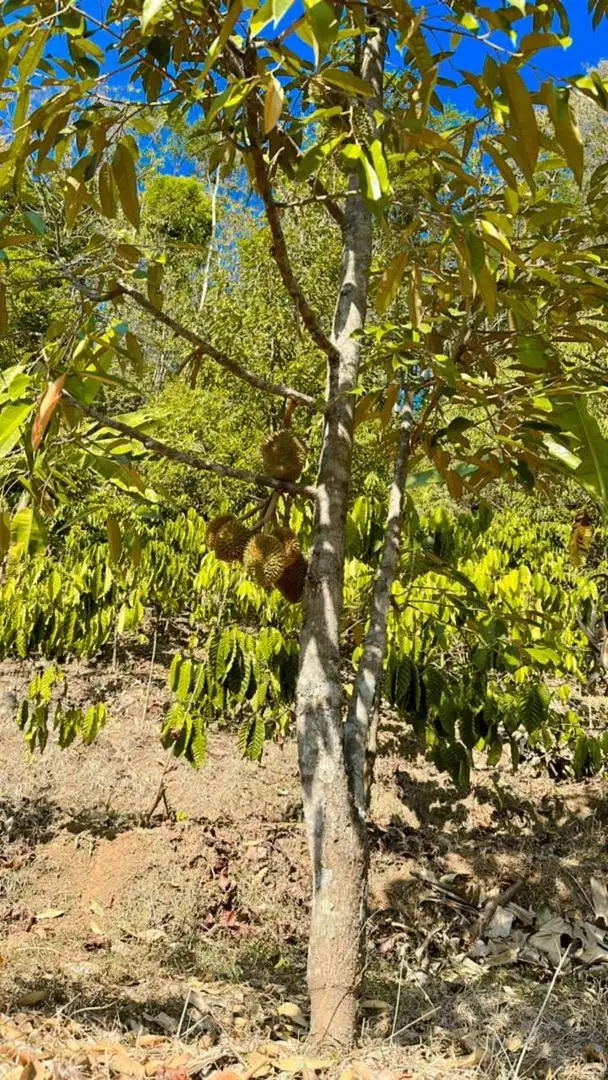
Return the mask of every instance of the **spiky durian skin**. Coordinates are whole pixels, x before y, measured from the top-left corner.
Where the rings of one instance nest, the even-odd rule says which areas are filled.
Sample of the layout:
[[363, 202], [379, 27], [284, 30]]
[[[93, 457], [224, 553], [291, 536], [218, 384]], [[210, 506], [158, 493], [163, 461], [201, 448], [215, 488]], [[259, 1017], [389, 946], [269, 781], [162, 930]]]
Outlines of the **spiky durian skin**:
[[273, 530], [273, 535], [282, 543], [287, 562], [285, 567], [288, 567], [296, 561], [301, 551], [300, 542], [298, 536], [289, 528], [282, 526], [276, 526]]
[[216, 534], [214, 550], [217, 558], [227, 562], [242, 562], [245, 550], [251, 537], [251, 532], [239, 521], [233, 518], [221, 527]]
[[308, 567], [308, 563], [305, 557], [300, 553], [292, 564], [288, 566], [276, 583], [277, 588], [288, 602], [295, 604], [301, 601], [304, 591]]
[[217, 516], [208, 522], [206, 532], [207, 546], [212, 550], [214, 550], [217, 536], [221, 528], [225, 525], [235, 520], [234, 516], [230, 514], [223, 514], [218, 516]]
[[246, 569], [256, 583], [265, 588], [272, 588], [287, 568], [287, 561], [282, 542], [270, 533], [258, 533], [249, 540], [244, 553], [243, 560]]
[[302, 440], [289, 429], [283, 429], [272, 436], [261, 445], [261, 455], [266, 472], [273, 477], [293, 482], [297, 480], [301, 474], [306, 458], [306, 448]]

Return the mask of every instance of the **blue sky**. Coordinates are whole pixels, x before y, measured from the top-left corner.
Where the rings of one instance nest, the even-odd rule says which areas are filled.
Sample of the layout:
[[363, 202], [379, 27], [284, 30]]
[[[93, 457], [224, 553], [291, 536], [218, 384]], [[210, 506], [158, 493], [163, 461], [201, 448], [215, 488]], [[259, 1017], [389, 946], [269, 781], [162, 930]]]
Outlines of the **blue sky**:
[[[596, 64], [602, 59], [608, 59], [608, 29], [605, 23], [594, 31], [592, 27], [591, 18], [587, 12], [587, 0], [572, 0], [566, 6], [571, 22], [572, 45], [567, 50], [560, 47], [543, 50], [535, 59], [535, 63], [550, 75], [557, 77], [571, 74]], [[475, 65], [475, 55], [479, 53], [479, 43], [472, 41], [466, 45], [463, 41], [462, 56], [466, 55], [472, 66]], [[508, 38], [496, 35], [495, 40], [509, 47]]]

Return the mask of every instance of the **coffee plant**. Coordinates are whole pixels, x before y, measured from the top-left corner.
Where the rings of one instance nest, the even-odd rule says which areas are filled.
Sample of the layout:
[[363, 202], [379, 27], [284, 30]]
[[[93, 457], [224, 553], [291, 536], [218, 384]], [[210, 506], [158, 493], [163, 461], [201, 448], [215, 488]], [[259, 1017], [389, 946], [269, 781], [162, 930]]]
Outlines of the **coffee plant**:
[[[40, 548], [18, 554], [9, 546], [0, 581], [0, 656], [37, 657], [46, 664], [34, 676], [16, 717], [31, 749], [43, 750], [52, 730], [62, 747], [77, 738], [90, 743], [109, 718], [106, 703], [97, 702], [85, 711], [69, 702], [69, 682], [60, 665], [69, 659], [97, 657], [121, 642], [148, 641], [153, 631], [184, 640], [170, 664], [168, 682], [172, 697], [159, 734], [165, 748], [199, 766], [204, 762], [209, 725], [234, 724], [242, 755], [258, 759], [268, 738], [283, 737], [289, 726], [297, 672], [300, 608], [256, 584], [238, 563], [221, 562], [206, 546], [206, 522], [194, 509], [170, 516], [153, 506], [127, 510], [118, 501], [112, 514], [97, 509]], [[572, 522], [545, 515], [522, 517], [516, 505], [493, 511], [487, 503], [463, 512], [448, 502], [428, 510], [421, 499], [411, 500], [407, 541], [393, 593], [383, 695], [394, 716], [414, 730], [420, 750], [466, 785], [475, 752], [483, 752], [492, 766], [508, 747], [513, 765], [532, 755], [557, 775], [582, 775], [601, 770], [608, 757], [608, 734], [592, 734], [575, 707], [590, 666], [588, 641], [579, 624], [589, 606], [601, 603], [603, 530], [593, 529], [594, 568], [572, 557]], [[359, 496], [352, 505], [347, 524], [348, 555], [343, 626], [344, 666], [357, 665], [382, 533], [383, 505], [373, 496]], [[310, 512], [292, 506], [290, 523], [306, 545], [310, 531]]]

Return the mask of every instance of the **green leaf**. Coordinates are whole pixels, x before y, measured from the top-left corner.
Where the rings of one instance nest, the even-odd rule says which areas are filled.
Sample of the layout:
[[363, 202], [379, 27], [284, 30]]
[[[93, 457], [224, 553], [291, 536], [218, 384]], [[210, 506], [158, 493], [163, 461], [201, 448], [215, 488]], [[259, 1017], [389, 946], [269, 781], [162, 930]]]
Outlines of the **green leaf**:
[[199, 84], [207, 75], [223, 52], [226, 45], [243, 10], [243, 4], [242, 0], [233, 0], [227, 12], [223, 17], [221, 31], [209, 50], [207, 58], [197, 80]]
[[495, 277], [488, 265], [485, 246], [480, 237], [471, 230], [467, 230], [465, 236], [471, 264], [471, 268], [488, 314], [492, 318], [496, 312], [497, 289]]
[[105, 217], [112, 219], [116, 217], [117, 206], [116, 189], [113, 177], [112, 168], [108, 162], [104, 162], [101, 166], [98, 176], [98, 182], [99, 200], [102, 211]]
[[171, 15], [172, 11], [171, 0], [144, 0], [141, 21], [141, 26], [144, 33], [156, 22]]
[[122, 539], [119, 525], [114, 515], [109, 514], [107, 520], [107, 529], [109, 552], [111, 561], [115, 563], [119, 562], [122, 550]]
[[183, 661], [179, 670], [179, 674], [177, 686], [175, 693], [178, 700], [182, 704], [186, 704], [189, 696], [191, 684], [193, 667], [193, 663], [192, 659], [188, 658]]
[[385, 158], [382, 144], [379, 138], [375, 138], [370, 142], [369, 150], [376, 175], [379, 181], [382, 194], [388, 196], [391, 192], [391, 187], [387, 164]]
[[299, 181], [305, 180], [315, 172], [326, 158], [345, 140], [346, 136], [344, 133], [325, 142], [320, 142], [309, 148], [304, 154], [298, 164], [296, 171], [296, 179]]
[[23, 217], [37, 235], [41, 236], [45, 234], [46, 230], [46, 226], [44, 221], [40, 214], [32, 210], [25, 210], [23, 213]]
[[559, 88], [548, 82], [543, 89], [544, 96], [554, 128], [557, 139], [563, 149], [566, 160], [574, 175], [579, 187], [582, 186], [584, 171], [584, 150], [583, 141], [570, 106], [570, 91], [565, 88]]
[[7, 300], [7, 289], [5, 281], [0, 280], [0, 334], [7, 334], [9, 329], [9, 324]]
[[510, 107], [510, 124], [526, 167], [526, 177], [531, 184], [540, 148], [540, 138], [533, 105], [530, 95], [520, 74], [515, 68], [508, 64], [501, 67], [501, 82]]
[[324, 0], [304, 0], [304, 6], [306, 14], [306, 22], [313, 37], [315, 58], [317, 64], [323, 59], [332, 43], [336, 40], [338, 29], [338, 23], [333, 6]]
[[252, 16], [249, 28], [252, 40], [268, 25], [274, 20], [273, 0], [266, 0]]
[[349, 71], [334, 67], [330, 67], [324, 69], [321, 73], [322, 80], [346, 92], [368, 97], [374, 97], [374, 90], [370, 83], [363, 80]]
[[14, 448], [20, 437], [23, 426], [33, 408], [33, 403], [23, 403], [19, 404], [9, 404], [0, 409], [0, 458], [4, 457]]
[[122, 208], [127, 219], [137, 230], [140, 225], [140, 207], [137, 186], [137, 179], [134, 160], [125, 141], [118, 143], [112, 162], [112, 171], [116, 184]]
[[560, 37], [558, 34], [550, 32], [532, 32], [523, 36], [519, 44], [519, 51], [528, 56], [541, 50], [547, 48], [560, 47], [566, 49], [571, 43], [571, 39], [564, 37]]
[[574, 395], [553, 401], [552, 416], [563, 431], [573, 436], [575, 443], [575, 452], [576, 462], [568, 460], [564, 455], [563, 461], [573, 470], [573, 478], [603, 507], [604, 511], [608, 512], [608, 442], [601, 432], [598, 422], [588, 411], [586, 403], [581, 394]]

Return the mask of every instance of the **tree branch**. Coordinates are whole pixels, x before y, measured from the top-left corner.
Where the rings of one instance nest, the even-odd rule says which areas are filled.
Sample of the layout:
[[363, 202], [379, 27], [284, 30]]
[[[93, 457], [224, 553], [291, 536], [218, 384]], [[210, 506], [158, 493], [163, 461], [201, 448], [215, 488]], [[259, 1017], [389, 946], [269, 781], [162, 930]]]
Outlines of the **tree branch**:
[[411, 396], [408, 392], [402, 408], [396, 461], [393, 481], [391, 485], [384, 548], [374, 591], [370, 624], [366, 637], [349, 706], [344, 732], [345, 755], [353, 797], [359, 814], [363, 817], [367, 811], [369, 788], [366, 766], [369, 733], [373, 718], [386, 649], [388, 615], [391, 601], [392, 587], [398, 568], [404, 516], [405, 491], [413, 420]]
[[[282, 143], [276, 159], [282, 170], [288, 178], [293, 180], [295, 176], [295, 164], [302, 156], [301, 151], [294, 139], [278, 124], [270, 136], [271, 143], [277, 139]], [[345, 218], [342, 210], [335, 200], [337, 196], [329, 193], [321, 180], [314, 176], [307, 179], [307, 184], [311, 191], [313, 201], [320, 201], [340, 229], [344, 228]]]
[[294, 401], [303, 406], [314, 411], [323, 412], [325, 408], [315, 398], [282, 383], [274, 383], [250, 371], [226, 355], [190, 329], [165, 312], [156, 308], [145, 295], [125, 282], [118, 281], [116, 288], [104, 294], [98, 294], [76, 279], [70, 278], [82, 294], [97, 302], [114, 300], [121, 296], [128, 296], [140, 307], [195, 347], [197, 351], [213, 360], [220, 366], [239, 379], [260, 390]]
[[[282, 125], [278, 124], [270, 134], [271, 152], [286, 175], [293, 180], [295, 175], [295, 164], [302, 156], [301, 150], [294, 139], [287, 132]], [[321, 180], [316, 177], [310, 177], [307, 181], [308, 186], [313, 194], [321, 198], [327, 211], [342, 231], [344, 225], [344, 213], [329, 194]], [[245, 78], [245, 58], [243, 53], [232, 40], [226, 44], [226, 55], [228, 62], [237, 78]], [[281, 145], [278, 153], [274, 153], [273, 143], [279, 140]], [[218, 21], [218, 34], [221, 27], [220, 16], [216, 9], [215, 13]]]
[[[259, 140], [257, 105], [255, 101], [250, 101], [247, 108], [247, 127], [250, 143], [250, 150], [257, 190], [264, 204], [267, 219], [273, 242], [273, 254], [285, 287], [295, 306], [298, 313], [312, 340], [327, 357], [331, 363], [338, 363], [339, 355], [334, 345], [323, 331], [317, 318], [306, 298], [292, 268], [278, 210], [273, 197], [272, 188], [267, 167]], [[254, 72], [249, 70], [250, 76]]]
[[122, 422], [109, 417], [92, 406], [81, 403], [65, 390], [62, 395], [71, 405], [103, 426], [119, 432], [129, 438], [137, 441], [153, 453], [192, 467], [221, 477], [234, 479], [268, 488], [275, 491], [301, 496], [313, 499], [317, 497], [315, 487], [306, 486], [205, 460], [195, 454], [173, 448], [153, 438]]

